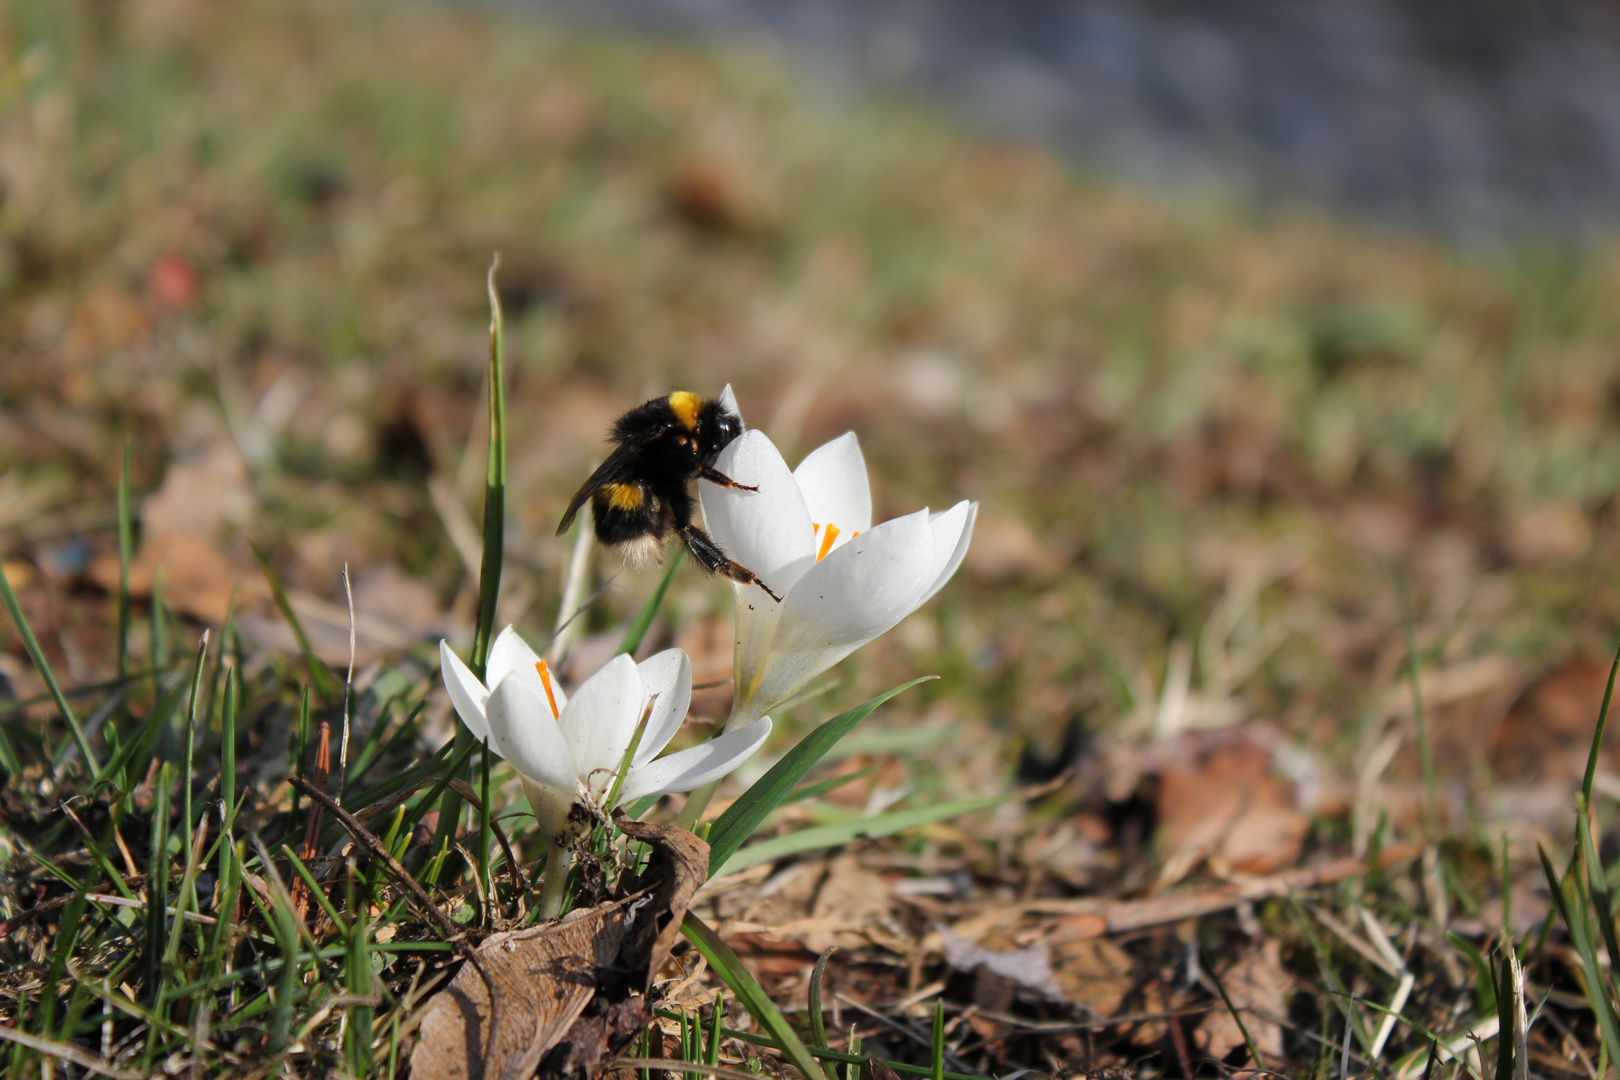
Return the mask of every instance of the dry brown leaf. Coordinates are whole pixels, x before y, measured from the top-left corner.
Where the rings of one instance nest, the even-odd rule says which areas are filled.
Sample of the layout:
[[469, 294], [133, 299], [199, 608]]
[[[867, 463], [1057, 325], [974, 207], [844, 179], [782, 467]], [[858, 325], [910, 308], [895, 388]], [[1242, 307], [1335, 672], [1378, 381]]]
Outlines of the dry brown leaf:
[[[1518, 698], [1498, 730], [1491, 749], [1491, 762], [1498, 777], [1511, 780], [1567, 780], [1582, 774], [1608, 677], [1608, 666], [1583, 657], [1573, 657], [1545, 673]], [[1610, 747], [1620, 739], [1620, 730], [1605, 738]]]
[[660, 825], [632, 820], [620, 813], [615, 821], [625, 836], [651, 844], [653, 853], [640, 882], [651, 891], [651, 911], [656, 913], [656, 918], [639, 917], [631, 940], [626, 946], [621, 963], [646, 974], [639, 989], [644, 992], [656, 977], [670, 951], [694, 894], [708, 878], [709, 845], [688, 831], [672, 825]]
[[1064, 998], [1085, 1008], [1097, 1017], [1107, 1018], [1116, 1014], [1134, 984], [1133, 966], [1130, 956], [1110, 939], [1093, 937], [1053, 942], [1051, 956], [1056, 984]]
[[[880, 930], [880, 924], [892, 914], [894, 902], [888, 882], [884, 877], [862, 867], [855, 855], [843, 854], [830, 861], [809, 913], [812, 920], [824, 920], [829, 924], [861, 927], [860, 932], [846, 929], [813, 931], [803, 935], [801, 941], [809, 951], [819, 954], [829, 948], [858, 949], [874, 942], [871, 930]], [[890, 935], [879, 933], [885, 941]]]
[[870, 1057], [867, 1061], [867, 1068], [873, 1080], [898, 1080], [898, 1074], [882, 1060]]
[[434, 590], [423, 582], [410, 577], [397, 567], [389, 565], [355, 573], [353, 588], [356, 612], [374, 619], [383, 620], [412, 640], [426, 640], [446, 636], [450, 629], [450, 621]]
[[248, 470], [239, 452], [227, 443], [215, 443], [194, 456], [170, 464], [159, 489], [142, 502], [140, 515], [143, 541], [178, 533], [214, 538], [224, 524], [244, 524], [252, 517], [256, 502]]
[[[1279, 942], [1269, 937], [1257, 948], [1245, 949], [1241, 959], [1220, 973], [1220, 982], [1261, 1055], [1281, 1057], [1284, 1048], [1281, 1027], [1274, 1018], [1286, 1016], [1287, 998], [1291, 990], [1291, 981], [1282, 967]], [[1220, 1060], [1245, 1044], [1242, 1029], [1224, 1003], [1218, 1003], [1200, 1024], [1195, 1035], [1201, 1050]]]
[[1593, 536], [1590, 523], [1579, 505], [1559, 500], [1548, 500], [1526, 507], [1513, 516], [1507, 525], [1504, 539], [1509, 552], [1518, 562], [1550, 564], [1566, 563], [1581, 557], [1590, 547]]
[[1157, 804], [1161, 833], [1169, 860], [1189, 866], [1199, 857], [1217, 857], [1232, 869], [1252, 873], [1270, 873], [1296, 861], [1309, 823], [1297, 807], [1291, 786], [1273, 774], [1271, 751], [1240, 732], [1222, 732], [1204, 736], [1189, 736], [1178, 749], [1185, 750], [1161, 769]]
[[[476, 952], [500, 995], [500, 1026], [488, 1057], [494, 1076], [531, 1076], [546, 1052], [563, 1039], [597, 991], [599, 972], [612, 966], [619, 956], [633, 899], [629, 898], [571, 914], [559, 923], [491, 936]], [[468, 963], [428, 1007], [411, 1060], [412, 1076], [418, 1080], [484, 1080], [485, 1043], [491, 1019], [489, 992], [479, 972]]]
[[[252, 600], [269, 600], [269, 591], [259, 570], [234, 563], [213, 541], [201, 536], [178, 531], [153, 537], [143, 543], [129, 570], [129, 593], [136, 598], [149, 597], [161, 573], [165, 604], [204, 622], [220, 623], [225, 619], [234, 590], [239, 607]], [[118, 589], [119, 565], [116, 554], [106, 554], [92, 561], [88, 576], [98, 586], [112, 593]]]
[[[647, 870], [624, 898], [573, 913], [560, 922], [526, 930], [492, 935], [476, 952], [499, 995], [499, 1017], [487, 1061], [495, 1076], [529, 1077], [552, 1048], [564, 1047], [546, 1069], [557, 1075], [594, 1075], [601, 1058], [648, 1021], [645, 993], [670, 950], [693, 894], [706, 878], [708, 845], [683, 829], [635, 822], [621, 817], [618, 823], [628, 836], [650, 843], [654, 851]], [[412, 1059], [412, 1076], [432, 1080], [483, 1080], [491, 1016], [489, 992], [481, 972], [468, 963], [429, 1006]]]
[[[158, 491], [143, 501], [141, 511], [142, 543], [129, 568], [129, 594], [139, 598], [149, 597], [160, 577], [166, 604], [204, 622], [223, 622], [234, 592], [239, 606], [251, 600], [269, 600], [269, 591], [258, 569], [234, 561], [216, 541], [223, 524], [244, 522], [251, 517], [255, 502], [246, 467], [235, 448], [219, 442], [195, 457], [171, 464]], [[110, 592], [119, 588], [119, 564], [115, 553], [98, 556], [89, 569], [90, 580]]]

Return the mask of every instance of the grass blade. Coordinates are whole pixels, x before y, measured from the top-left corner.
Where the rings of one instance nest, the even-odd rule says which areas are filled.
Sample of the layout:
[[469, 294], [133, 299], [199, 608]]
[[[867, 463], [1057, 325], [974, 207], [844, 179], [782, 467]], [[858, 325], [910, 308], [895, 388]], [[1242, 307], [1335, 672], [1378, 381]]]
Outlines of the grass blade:
[[147, 934], [145, 950], [146, 970], [146, 990], [149, 998], [154, 998], [162, 985], [162, 960], [166, 953], [167, 924], [165, 918], [165, 910], [169, 903], [168, 884], [169, 859], [167, 850], [171, 775], [169, 763], [164, 763], [156, 780], [150, 817], [151, 833], [147, 887]]
[[937, 999], [932, 1028], [932, 1080], [944, 1080], [945, 1046], [945, 1026], [944, 1003], [943, 998]]
[[669, 564], [655, 589], [641, 608], [622, 639], [617, 652], [633, 655], [640, 647], [663, 601], [677, 569], [682, 561], [683, 551], [677, 548], [669, 559]]
[[[23, 612], [4, 570], [0, 563], [0, 600], [18, 630], [30, 659], [45, 682], [59, 714], [67, 726], [91, 774], [96, 775], [99, 771], [99, 763], [90, 746], [78, 719], [67, 700]], [[4, 737], [0, 734], [0, 752], [9, 756], [4, 765], [14, 774], [21, 771], [16, 759]], [[56, 761], [61, 759], [63, 749], [52, 756]]]
[[4, 730], [4, 726], [0, 724], [0, 770], [14, 777], [22, 772], [22, 766], [14, 748]]
[[1578, 801], [1578, 840], [1581, 846], [1581, 866], [1585, 873], [1587, 888], [1609, 959], [1611, 972], [1620, 975], [1620, 940], [1616, 939], [1611, 895], [1606, 887], [1601, 860], [1592, 828], [1592, 814], [1582, 796]]
[[[98, 780], [114, 778], [131, 759], [137, 757], [144, 760], [153, 752], [154, 745], [185, 692], [186, 684], [176, 678], [170, 680], [171, 684], [161, 693], [141, 727], [123, 743], [98, 773]], [[155, 675], [156, 679], [161, 680], [161, 676]]]
[[1586, 805], [1590, 806], [1595, 777], [1617, 674], [1620, 673], [1620, 651], [1618, 651], [1611, 667], [1595, 728], [1584, 775], [1582, 792]]
[[704, 1062], [711, 1067], [718, 1065], [721, 1046], [723, 1024], [725, 1008], [724, 992], [718, 992], [715, 997], [711, 1019], [711, 1026], [705, 1050]]
[[1545, 850], [1537, 846], [1551, 893], [1560, 917], [1564, 920], [1581, 961], [1579, 972], [1587, 999], [1597, 1019], [1604, 1050], [1613, 1061], [1620, 1048], [1620, 1027], [1610, 1003], [1600, 964], [1588, 930], [1588, 910], [1584, 895], [1574, 877], [1560, 881]]
[[875, 838], [993, 808], [1007, 801], [1008, 796], [990, 796], [955, 801], [896, 812], [871, 818], [811, 827], [751, 845], [735, 853], [725, 864], [727, 872], [735, 872], [765, 862], [808, 851], [839, 846], [858, 838]]
[[1419, 680], [1419, 657], [1416, 639], [1415, 621], [1404, 585], [1399, 573], [1391, 570], [1397, 594], [1408, 651], [1407, 673], [1411, 685], [1414, 707], [1414, 714], [1421, 769], [1426, 796], [1425, 806], [1426, 836], [1432, 842], [1439, 840], [1438, 787], [1428, 734], [1426, 717]]
[[822, 987], [827, 964], [832, 954], [836, 951], [835, 947], [829, 947], [820, 954], [813, 967], [808, 986], [807, 997], [810, 1030], [815, 1045], [823, 1048], [828, 1045], [822, 1006]]
[[[489, 395], [489, 428], [477, 623], [469, 666], [480, 680], [484, 680], [496, 622], [504, 549], [505, 490], [507, 458], [506, 409], [504, 389], [504, 324], [495, 279], [500, 259], [497, 253], [485, 277], [491, 312], [488, 373]], [[458, 829], [463, 802], [453, 790], [443, 792], [432, 851], [444, 851]], [[458, 761], [464, 762], [477, 743], [469, 729], [457, 718], [454, 742]]]
[[170, 660], [167, 634], [168, 618], [165, 600], [165, 570], [160, 566], [154, 577], [149, 604], [149, 646], [150, 666], [154, 672], [168, 669]]
[[483, 527], [483, 545], [480, 572], [478, 621], [470, 666], [479, 679], [483, 679], [490, 649], [492, 645], [504, 550], [504, 502], [507, 460], [506, 413], [504, 389], [504, 341], [503, 318], [495, 281], [500, 259], [497, 253], [489, 269], [486, 281], [491, 311], [488, 379], [489, 387], [489, 437]]
[[[1500, 962], [1499, 977], [1497, 983], [1497, 994], [1499, 1029], [1497, 1039], [1497, 1062], [1495, 1076], [1499, 1080], [1506, 1080], [1513, 1075], [1514, 1068], [1513, 1023], [1514, 1002], [1512, 972], [1508, 958], [1505, 954]], [[1512, 951], [1511, 940], [1507, 945], [1507, 950]]]
[[[221, 798], [228, 814], [235, 807], [236, 764], [235, 760], [236, 726], [238, 703], [238, 669], [233, 665], [227, 670], [221, 716]], [[230, 822], [225, 826], [228, 831]]]
[[294, 634], [316, 690], [324, 699], [334, 696], [338, 688], [337, 678], [327, 665], [315, 653], [308, 637], [266, 552], [258, 544], [252, 543], [251, 548], [271, 588], [275, 604]]
[[822, 724], [804, 739], [714, 822], [709, 832], [711, 876], [719, 872], [759, 826], [793, 791], [805, 774], [851, 730], [883, 703], [904, 691], [937, 676], [924, 676], [896, 687]]
[[449, 740], [431, 756], [423, 761], [361, 792], [345, 804], [346, 808], [355, 813], [411, 787], [432, 775], [456, 752], [455, 740]]
[[1489, 963], [1478, 945], [1453, 931], [1448, 931], [1446, 937], [1453, 946], [1467, 956], [1475, 969], [1476, 1003], [1481, 1012], [1496, 1012], [1498, 1007], [1494, 980]]
[[[864, 1067], [870, 1059], [863, 1055], [830, 1049], [810, 1048], [811, 1055], [827, 1063], [843, 1064]], [[721, 1027], [722, 1037], [764, 1048], [782, 1050], [778, 1043], [768, 1036]], [[910, 1076], [933, 1077], [932, 1067], [914, 1065], [896, 1061], [884, 1060], [884, 1064], [897, 1073]], [[944, 1080], [984, 1080], [983, 1077], [949, 1071], [944, 1071]], [[666, 1009], [655, 1009], [655, 1015], [668, 1019], [678, 1019], [679, 1015]]]
[[126, 434], [117, 492], [117, 534], [119, 550], [119, 583], [116, 601], [117, 651], [117, 672], [120, 683], [127, 677], [128, 651], [128, 636], [130, 617], [129, 570], [133, 555], [133, 518], [130, 479], [130, 466], [132, 443], [130, 436]]
[[707, 960], [710, 966], [755, 1019], [768, 1031], [790, 1062], [806, 1080], [822, 1075], [821, 1067], [794, 1030], [791, 1024], [771, 1000], [732, 950], [714, 931], [689, 910], [682, 924], [682, 933]]
[[1245, 1047], [1250, 1057], [1250, 1063], [1253, 1068], [1264, 1069], [1265, 1063], [1240, 1014], [1230, 998], [1213, 965], [1205, 967], [1205, 972], [1214, 986], [1235, 1023], [1243, 1039]]
[[[352, 860], [348, 866], [346, 908], [355, 914], [346, 938], [345, 977], [347, 990], [354, 998], [367, 999], [375, 992], [370, 960], [371, 955], [369, 938], [371, 927], [365, 912], [357, 903], [355, 870]], [[370, 1003], [357, 1003], [349, 1006], [349, 1021], [346, 1031], [345, 1052], [351, 1074], [363, 1078], [370, 1072], [372, 1061], [372, 1033], [374, 1009]]]
[[787, 805], [822, 796], [838, 788], [871, 775], [877, 771], [877, 765], [872, 765], [819, 782], [794, 789], [787, 797], [783, 799], [781, 805]]
[[182, 851], [189, 852], [191, 847], [192, 813], [192, 781], [194, 769], [194, 751], [196, 740], [197, 715], [203, 674], [209, 642], [209, 632], [205, 629], [202, 636], [191, 683], [185, 722], [185, 742], [183, 750], [182, 797]]

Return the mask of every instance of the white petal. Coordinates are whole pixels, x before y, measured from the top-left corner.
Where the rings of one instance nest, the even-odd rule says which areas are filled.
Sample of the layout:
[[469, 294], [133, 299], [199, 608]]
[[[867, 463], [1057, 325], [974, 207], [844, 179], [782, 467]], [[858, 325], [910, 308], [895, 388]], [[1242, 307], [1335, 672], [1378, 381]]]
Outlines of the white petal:
[[689, 658], [683, 650], [677, 648], [658, 653], [638, 665], [644, 692], [647, 696], [657, 695], [647, 726], [633, 759], [632, 767], [638, 767], [656, 757], [673, 738], [686, 716], [690, 703], [692, 684], [692, 670]]
[[894, 626], [917, 606], [933, 580], [932, 535], [925, 510], [877, 525], [810, 568], [787, 597], [766, 657], [749, 682], [739, 687], [739, 695], [749, 700], [746, 715], [766, 713], [857, 648]]
[[451, 649], [445, 641], [441, 640], [440, 652], [442, 677], [452, 704], [463, 722], [478, 740], [482, 740], [489, 735], [485, 714], [489, 694], [485, 687]]
[[[725, 488], [699, 480], [699, 497], [709, 534], [726, 555], [754, 573], [776, 593], [783, 596], [814, 559], [811, 521], [798, 485], [776, 448], [762, 432], [749, 430], [730, 444], [718, 455], [716, 469], [741, 484], [759, 487], [757, 493]], [[745, 596], [767, 605], [774, 603], [753, 585], [738, 589], [739, 602]]]
[[562, 714], [560, 726], [582, 781], [591, 791], [606, 792], [621, 764], [645, 705], [642, 681], [634, 660], [627, 654], [618, 654], [580, 686]]
[[540, 657], [515, 631], [510, 625], [497, 635], [492, 645], [486, 671], [488, 685], [496, 686], [509, 677], [516, 676], [536, 692], [555, 704], [558, 715], [566, 703], [566, 697], [558, 680], [550, 678], [549, 694], [539, 671]]
[[[721, 393], [718, 400], [723, 409], [737, 416], [739, 420], [743, 420], [732, 386], [728, 382]], [[742, 425], [746, 430], [746, 422]]]
[[772, 725], [768, 716], [722, 735], [701, 745], [669, 755], [635, 770], [627, 779], [620, 793], [621, 803], [652, 794], [689, 791], [719, 779], [730, 773], [756, 752], [770, 734]]
[[857, 531], [864, 532], [872, 527], [872, 503], [866, 466], [855, 432], [848, 432], [811, 452], [792, 473], [801, 488], [813, 524], [834, 525], [841, 533], [840, 544]]
[[929, 520], [934, 542], [934, 563], [936, 570], [933, 582], [925, 592], [919, 606], [935, 595], [954, 574], [963, 560], [969, 546], [978, 508], [978, 503], [963, 501], [945, 512], [931, 515]]
[[520, 668], [532, 669], [541, 658], [517, 633], [512, 625], [507, 625], [496, 636], [491, 646], [485, 673], [491, 685], [498, 685], [512, 672]]
[[578, 779], [567, 742], [550, 713], [549, 705], [521, 680], [509, 678], [498, 685], [490, 697], [488, 707], [489, 734], [492, 748], [525, 778], [564, 790], [577, 789]]
[[569, 813], [577, 796], [573, 789], [565, 790], [549, 785], [523, 778], [523, 790], [534, 811], [542, 833], [548, 840], [559, 839], [566, 844], [571, 840], [569, 824]]

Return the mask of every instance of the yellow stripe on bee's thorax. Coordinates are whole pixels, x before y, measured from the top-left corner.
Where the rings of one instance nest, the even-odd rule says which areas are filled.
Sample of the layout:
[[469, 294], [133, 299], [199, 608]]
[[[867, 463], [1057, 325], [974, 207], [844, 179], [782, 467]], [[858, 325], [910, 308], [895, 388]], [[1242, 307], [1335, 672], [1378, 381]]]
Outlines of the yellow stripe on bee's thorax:
[[687, 429], [696, 429], [698, 422], [698, 412], [703, 400], [698, 394], [685, 391], [678, 391], [670, 394], [667, 401], [678, 422]]
[[638, 484], [612, 483], [603, 486], [602, 491], [606, 496], [610, 506], [621, 511], [631, 511], [640, 509], [643, 503], [643, 494]]

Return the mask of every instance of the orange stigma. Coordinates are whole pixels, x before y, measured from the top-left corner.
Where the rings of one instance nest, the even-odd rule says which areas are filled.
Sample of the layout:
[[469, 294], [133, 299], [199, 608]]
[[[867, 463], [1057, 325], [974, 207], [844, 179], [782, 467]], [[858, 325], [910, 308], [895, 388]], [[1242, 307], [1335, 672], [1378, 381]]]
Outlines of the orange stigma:
[[550, 708], [553, 714], [553, 718], [557, 719], [560, 715], [553, 689], [549, 669], [545, 659], [540, 659], [535, 665], [542, 682]]

